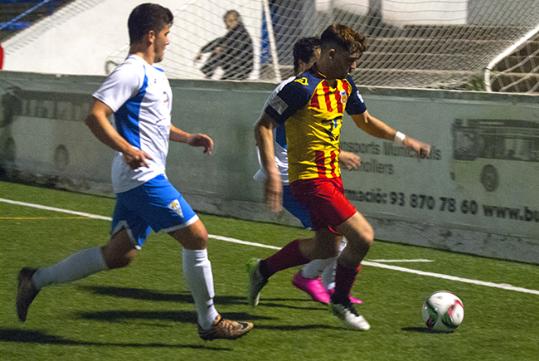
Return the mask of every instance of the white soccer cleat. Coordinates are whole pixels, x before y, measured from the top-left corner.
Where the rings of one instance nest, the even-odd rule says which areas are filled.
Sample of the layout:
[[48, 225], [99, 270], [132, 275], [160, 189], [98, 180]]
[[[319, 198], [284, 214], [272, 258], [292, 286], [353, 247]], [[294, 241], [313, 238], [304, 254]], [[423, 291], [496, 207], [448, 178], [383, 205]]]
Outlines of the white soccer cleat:
[[358, 313], [353, 304], [349, 302], [346, 304], [333, 303], [331, 301], [329, 306], [332, 313], [342, 320], [348, 327], [362, 331], [366, 331], [370, 329], [370, 325], [365, 318]]

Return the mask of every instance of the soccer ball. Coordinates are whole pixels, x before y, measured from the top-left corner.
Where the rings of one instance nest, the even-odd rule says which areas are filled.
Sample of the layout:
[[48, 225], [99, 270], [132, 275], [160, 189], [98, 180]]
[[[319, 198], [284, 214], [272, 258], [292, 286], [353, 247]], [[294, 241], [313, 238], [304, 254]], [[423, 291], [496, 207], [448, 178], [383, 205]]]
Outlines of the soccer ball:
[[448, 331], [453, 331], [462, 323], [464, 316], [464, 306], [459, 297], [448, 291], [437, 291], [430, 295], [425, 301], [422, 308], [422, 316], [425, 323], [429, 330]]

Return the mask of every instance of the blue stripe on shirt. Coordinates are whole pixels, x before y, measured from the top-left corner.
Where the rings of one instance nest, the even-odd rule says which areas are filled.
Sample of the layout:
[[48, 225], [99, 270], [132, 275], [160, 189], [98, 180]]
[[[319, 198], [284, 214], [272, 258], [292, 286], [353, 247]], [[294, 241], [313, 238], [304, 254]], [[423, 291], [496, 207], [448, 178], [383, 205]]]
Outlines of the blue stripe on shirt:
[[140, 149], [141, 146], [140, 141], [139, 116], [142, 101], [145, 95], [148, 84], [148, 79], [145, 73], [143, 83], [136, 95], [125, 102], [115, 114], [115, 121], [117, 132], [132, 145]]
[[284, 124], [282, 124], [277, 127], [276, 128], [275, 136], [275, 140], [282, 148], [287, 149], [287, 145], [285, 129]]

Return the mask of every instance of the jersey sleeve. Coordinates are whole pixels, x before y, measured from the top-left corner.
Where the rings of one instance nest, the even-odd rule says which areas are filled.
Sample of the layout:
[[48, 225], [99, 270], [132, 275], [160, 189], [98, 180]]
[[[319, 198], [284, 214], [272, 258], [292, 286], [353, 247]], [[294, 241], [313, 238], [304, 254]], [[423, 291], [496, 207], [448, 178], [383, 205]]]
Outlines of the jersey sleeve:
[[305, 86], [295, 81], [292, 81], [284, 86], [279, 92], [271, 95], [267, 102], [267, 105], [264, 111], [267, 114], [280, 124], [284, 123], [286, 120], [298, 110], [304, 107], [308, 102], [311, 94]]
[[115, 69], [105, 80], [97, 91], [93, 93], [93, 97], [101, 101], [111, 108], [115, 112], [129, 99], [136, 95], [143, 82], [144, 76], [144, 68], [129, 64], [125, 64]]
[[346, 111], [349, 115], [360, 114], [364, 113], [367, 109], [366, 105], [363, 99], [352, 78], [349, 76], [345, 79], [351, 84], [351, 93], [348, 99], [346, 106]]

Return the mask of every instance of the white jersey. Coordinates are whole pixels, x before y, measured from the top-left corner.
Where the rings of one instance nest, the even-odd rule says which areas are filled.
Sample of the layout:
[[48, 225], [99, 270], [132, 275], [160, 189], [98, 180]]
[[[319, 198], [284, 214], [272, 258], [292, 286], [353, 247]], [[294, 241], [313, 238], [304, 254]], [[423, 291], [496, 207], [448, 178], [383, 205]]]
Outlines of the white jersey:
[[[288, 172], [288, 165], [287, 146], [284, 123], [273, 129], [274, 143], [274, 150], [275, 160], [283, 185], [289, 185]], [[272, 92], [265, 102], [263, 109], [266, 109], [267, 106], [278, 93], [283, 89], [285, 85], [296, 79], [296, 77], [292, 76], [279, 84]], [[253, 178], [258, 181], [263, 181], [267, 177], [262, 165], [258, 148], [257, 150], [260, 168], [256, 173]]]
[[163, 70], [147, 63], [144, 59], [136, 55], [131, 55], [109, 75], [101, 86], [92, 96], [109, 106], [114, 112], [114, 125], [119, 134], [133, 146], [149, 154], [152, 159], [147, 159], [148, 167], [141, 167], [137, 169], [131, 169], [124, 159], [122, 153], [118, 152], [113, 159], [112, 168], [112, 186], [115, 193], [125, 192], [136, 187], [165, 172], [166, 158], [168, 151], [171, 122], [172, 94], [169, 82]]

